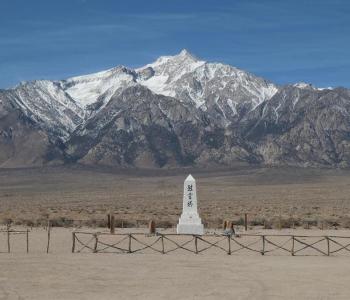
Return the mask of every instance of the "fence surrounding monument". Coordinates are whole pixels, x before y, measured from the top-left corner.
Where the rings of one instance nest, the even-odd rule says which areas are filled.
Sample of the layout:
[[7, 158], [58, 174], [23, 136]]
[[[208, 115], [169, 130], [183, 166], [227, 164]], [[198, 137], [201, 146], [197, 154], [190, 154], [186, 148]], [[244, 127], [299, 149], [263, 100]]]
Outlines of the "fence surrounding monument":
[[113, 234], [101, 232], [82, 232], [76, 231], [72, 233], [72, 253], [88, 252], [97, 253], [146, 253], [153, 252], [163, 254], [167, 254], [176, 251], [184, 251], [197, 254], [214, 250], [231, 255], [242, 252], [247, 253], [258, 253], [262, 255], [279, 253], [281, 255], [282, 253], [294, 256], [297, 255], [321, 255], [328, 256], [340, 253], [350, 255], [350, 237], [338, 236], [316, 236], [294, 235], [262, 235], [258, 234], [224, 235], [216, 234], [196, 235], [161, 234], [149, 235], [142, 233], [119, 233]]
[[[346, 236], [327, 236], [268, 234], [249, 234], [231, 235], [217, 234], [191, 235], [168, 233], [144, 234], [146, 233], [124, 233], [92, 232], [74, 231], [72, 234], [72, 253], [88, 252], [95, 253], [152, 253], [167, 254], [181, 251], [196, 254], [211, 252], [231, 254], [245, 254], [254, 253], [264, 255], [290, 255], [294, 256], [301, 255], [321, 255], [325, 256], [340, 255], [350, 255], [350, 237]], [[0, 249], [0, 253], [9, 253], [13, 251], [11, 243], [13, 235], [22, 235], [25, 239], [21, 242], [28, 254], [29, 250], [29, 230], [0, 230], [0, 234], [3, 235], [4, 247]]]

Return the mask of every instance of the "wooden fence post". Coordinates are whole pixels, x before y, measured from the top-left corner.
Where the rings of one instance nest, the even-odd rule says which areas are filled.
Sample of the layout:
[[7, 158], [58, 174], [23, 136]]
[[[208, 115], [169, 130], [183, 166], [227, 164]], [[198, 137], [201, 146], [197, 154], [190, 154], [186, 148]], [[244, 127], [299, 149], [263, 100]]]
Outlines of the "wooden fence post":
[[295, 243], [294, 234], [292, 237], [292, 246], [291, 255], [294, 256], [295, 254], [294, 253]]
[[75, 232], [72, 232], [72, 253], [75, 253], [75, 240], [76, 240], [75, 236]]
[[249, 214], [245, 213], [244, 223], [245, 227], [245, 231], [249, 230], [248, 229], [248, 215]]
[[114, 213], [110, 215], [110, 233], [113, 234], [115, 233], [115, 218]]
[[148, 225], [149, 229], [149, 234], [155, 234], [156, 230], [156, 226], [154, 220], [150, 220], [149, 223], [149, 227]]
[[164, 241], [163, 235], [161, 235], [162, 250], [162, 254], [165, 254]]
[[107, 228], [110, 229], [111, 227], [111, 215], [109, 214], [107, 214]]
[[131, 253], [132, 252], [131, 245], [132, 236], [133, 235], [129, 234], [129, 240], [128, 253]]
[[98, 234], [96, 233], [94, 234], [95, 240], [94, 249], [94, 253], [97, 253], [98, 241]]
[[29, 252], [29, 231], [27, 228], [26, 233], [26, 248], [28, 254]]
[[196, 234], [195, 237], [195, 253], [198, 254], [198, 240]]
[[226, 230], [227, 226], [227, 220], [224, 220], [223, 225], [223, 230]]
[[262, 250], [261, 254], [264, 255], [265, 253], [265, 235], [262, 235]]
[[48, 236], [47, 237], [47, 246], [46, 253], [49, 253], [50, 241], [51, 231], [51, 227], [50, 220], [48, 220], [47, 225]]
[[228, 237], [228, 250], [227, 254], [230, 255], [231, 255], [231, 235], [226, 236]]
[[8, 253], [10, 253], [10, 229], [8, 226], [7, 231], [7, 243]]
[[326, 238], [327, 244], [327, 256], [330, 256], [330, 244], [328, 236], [324, 237]]

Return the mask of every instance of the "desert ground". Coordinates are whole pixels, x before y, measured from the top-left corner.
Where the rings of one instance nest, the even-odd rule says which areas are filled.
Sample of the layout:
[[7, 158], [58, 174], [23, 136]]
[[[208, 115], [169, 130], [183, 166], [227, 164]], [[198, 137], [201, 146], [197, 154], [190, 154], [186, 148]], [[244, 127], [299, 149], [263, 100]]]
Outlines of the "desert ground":
[[[11, 236], [11, 253], [7, 253], [7, 235], [3, 231], [0, 235], [0, 299], [209, 299], [350, 299], [350, 253], [344, 250], [328, 257], [309, 249], [295, 257], [284, 251], [278, 251], [264, 255], [254, 252], [240, 251], [231, 255], [216, 250], [195, 254], [184, 251], [176, 251], [166, 254], [143, 251], [134, 254], [94, 253], [87, 251], [72, 253], [72, 231], [94, 232], [106, 231], [106, 214], [111, 209], [115, 212], [118, 228], [116, 233], [147, 232], [146, 225], [150, 219], [155, 220], [160, 233], [173, 232], [182, 207], [183, 180], [190, 172], [197, 180], [199, 210], [209, 232], [223, 233], [221, 228], [223, 220], [233, 220], [239, 233], [245, 233], [242, 223], [243, 214], [248, 212], [249, 222], [248, 234], [288, 234], [322, 236], [327, 235], [350, 236], [349, 223], [349, 213], [350, 171], [346, 170], [236, 167], [232, 169], [200, 170], [130, 170], [92, 169], [85, 167], [51, 167], [42, 169], [0, 170], [0, 209], [1, 229], [6, 229], [6, 224], [11, 224], [11, 229], [29, 230], [29, 253], [26, 253], [26, 240], [24, 234]], [[45, 226], [49, 217], [52, 225], [49, 254], [46, 253], [48, 235]], [[275, 243], [284, 244], [283, 237], [273, 237]], [[327, 246], [322, 242], [321, 248]]]
[[[52, 228], [50, 251], [46, 254], [47, 231], [42, 228], [33, 228], [30, 234], [30, 251], [26, 254], [24, 236], [12, 236], [11, 253], [0, 253], [0, 299], [36, 299], [167, 299], [314, 299], [350, 299], [350, 256], [345, 252], [329, 257], [310, 252], [307, 256], [291, 256], [285, 253], [279, 253], [262, 256], [258, 253], [243, 252], [230, 255], [220, 252], [204, 252], [198, 255], [184, 251], [166, 254], [152, 253], [119, 254], [105, 253], [71, 253], [73, 228]], [[266, 233], [270, 234], [285, 233], [317, 235], [321, 233], [329, 235], [349, 235], [348, 230], [327, 230], [323, 231], [316, 229], [283, 229], [282, 231], [266, 230], [250, 230], [251, 233]], [[0, 242], [3, 252], [7, 235], [0, 235]], [[79, 230], [92, 231], [92, 228], [83, 228]], [[128, 232], [130, 228], [123, 231]]]
[[73, 167], [52, 167], [37, 169], [0, 169], [0, 224], [11, 222], [16, 225], [44, 225], [50, 217], [54, 226], [79, 226], [83, 225], [106, 227], [106, 213], [112, 208], [116, 216], [117, 226], [130, 227], [146, 226], [150, 219], [155, 221], [158, 227], [175, 227], [182, 208], [183, 181], [190, 172], [196, 178], [199, 210], [206, 227], [221, 228], [224, 219], [233, 221], [238, 225], [242, 225], [244, 213], [247, 213], [250, 226], [263, 226], [267, 228], [291, 227], [350, 228], [350, 170], [279, 168], [260, 168], [237, 166], [236, 168], [208, 170], [204, 169], [156, 170], [119, 170], [103, 168]]

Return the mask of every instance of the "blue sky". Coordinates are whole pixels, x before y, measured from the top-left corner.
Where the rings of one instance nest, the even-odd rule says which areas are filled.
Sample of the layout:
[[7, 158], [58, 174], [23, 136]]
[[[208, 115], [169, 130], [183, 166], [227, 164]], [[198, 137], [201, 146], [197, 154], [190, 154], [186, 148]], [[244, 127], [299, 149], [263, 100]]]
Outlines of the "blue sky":
[[292, 83], [302, 81], [309, 82], [321, 87], [330, 86], [350, 86], [350, 1], [346, 0], [254, 0], [133, 0], [55, 0], [0, 0], [0, 89], [16, 85], [19, 81], [37, 79], [61, 79], [71, 76], [89, 73], [120, 65], [135, 67], [151, 62], [161, 55], [177, 54], [183, 47], [204, 60], [227, 63], [251, 72], [279, 84]]

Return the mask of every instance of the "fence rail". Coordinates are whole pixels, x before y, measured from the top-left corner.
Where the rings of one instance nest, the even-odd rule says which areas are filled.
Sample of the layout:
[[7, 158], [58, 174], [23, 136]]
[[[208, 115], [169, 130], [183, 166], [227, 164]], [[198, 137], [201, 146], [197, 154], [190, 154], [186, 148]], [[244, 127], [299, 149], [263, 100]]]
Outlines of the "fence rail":
[[134, 233], [115, 233], [115, 234], [100, 232], [82, 232], [76, 231], [72, 233], [72, 253], [88, 252], [97, 253], [140, 253], [152, 252], [166, 254], [176, 251], [183, 251], [195, 254], [211, 251], [225, 253], [229, 255], [242, 252], [257, 253], [262, 255], [275, 254], [286, 254], [294, 256], [299, 255], [321, 255], [328, 256], [338, 254], [350, 254], [350, 237], [340, 236], [316, 236], [294, 235], [274, 235], [252, 234], [230, 235], [213, 234], [201, 235], [192, 235], [164, 234], [158, 233], [154, 234]]

